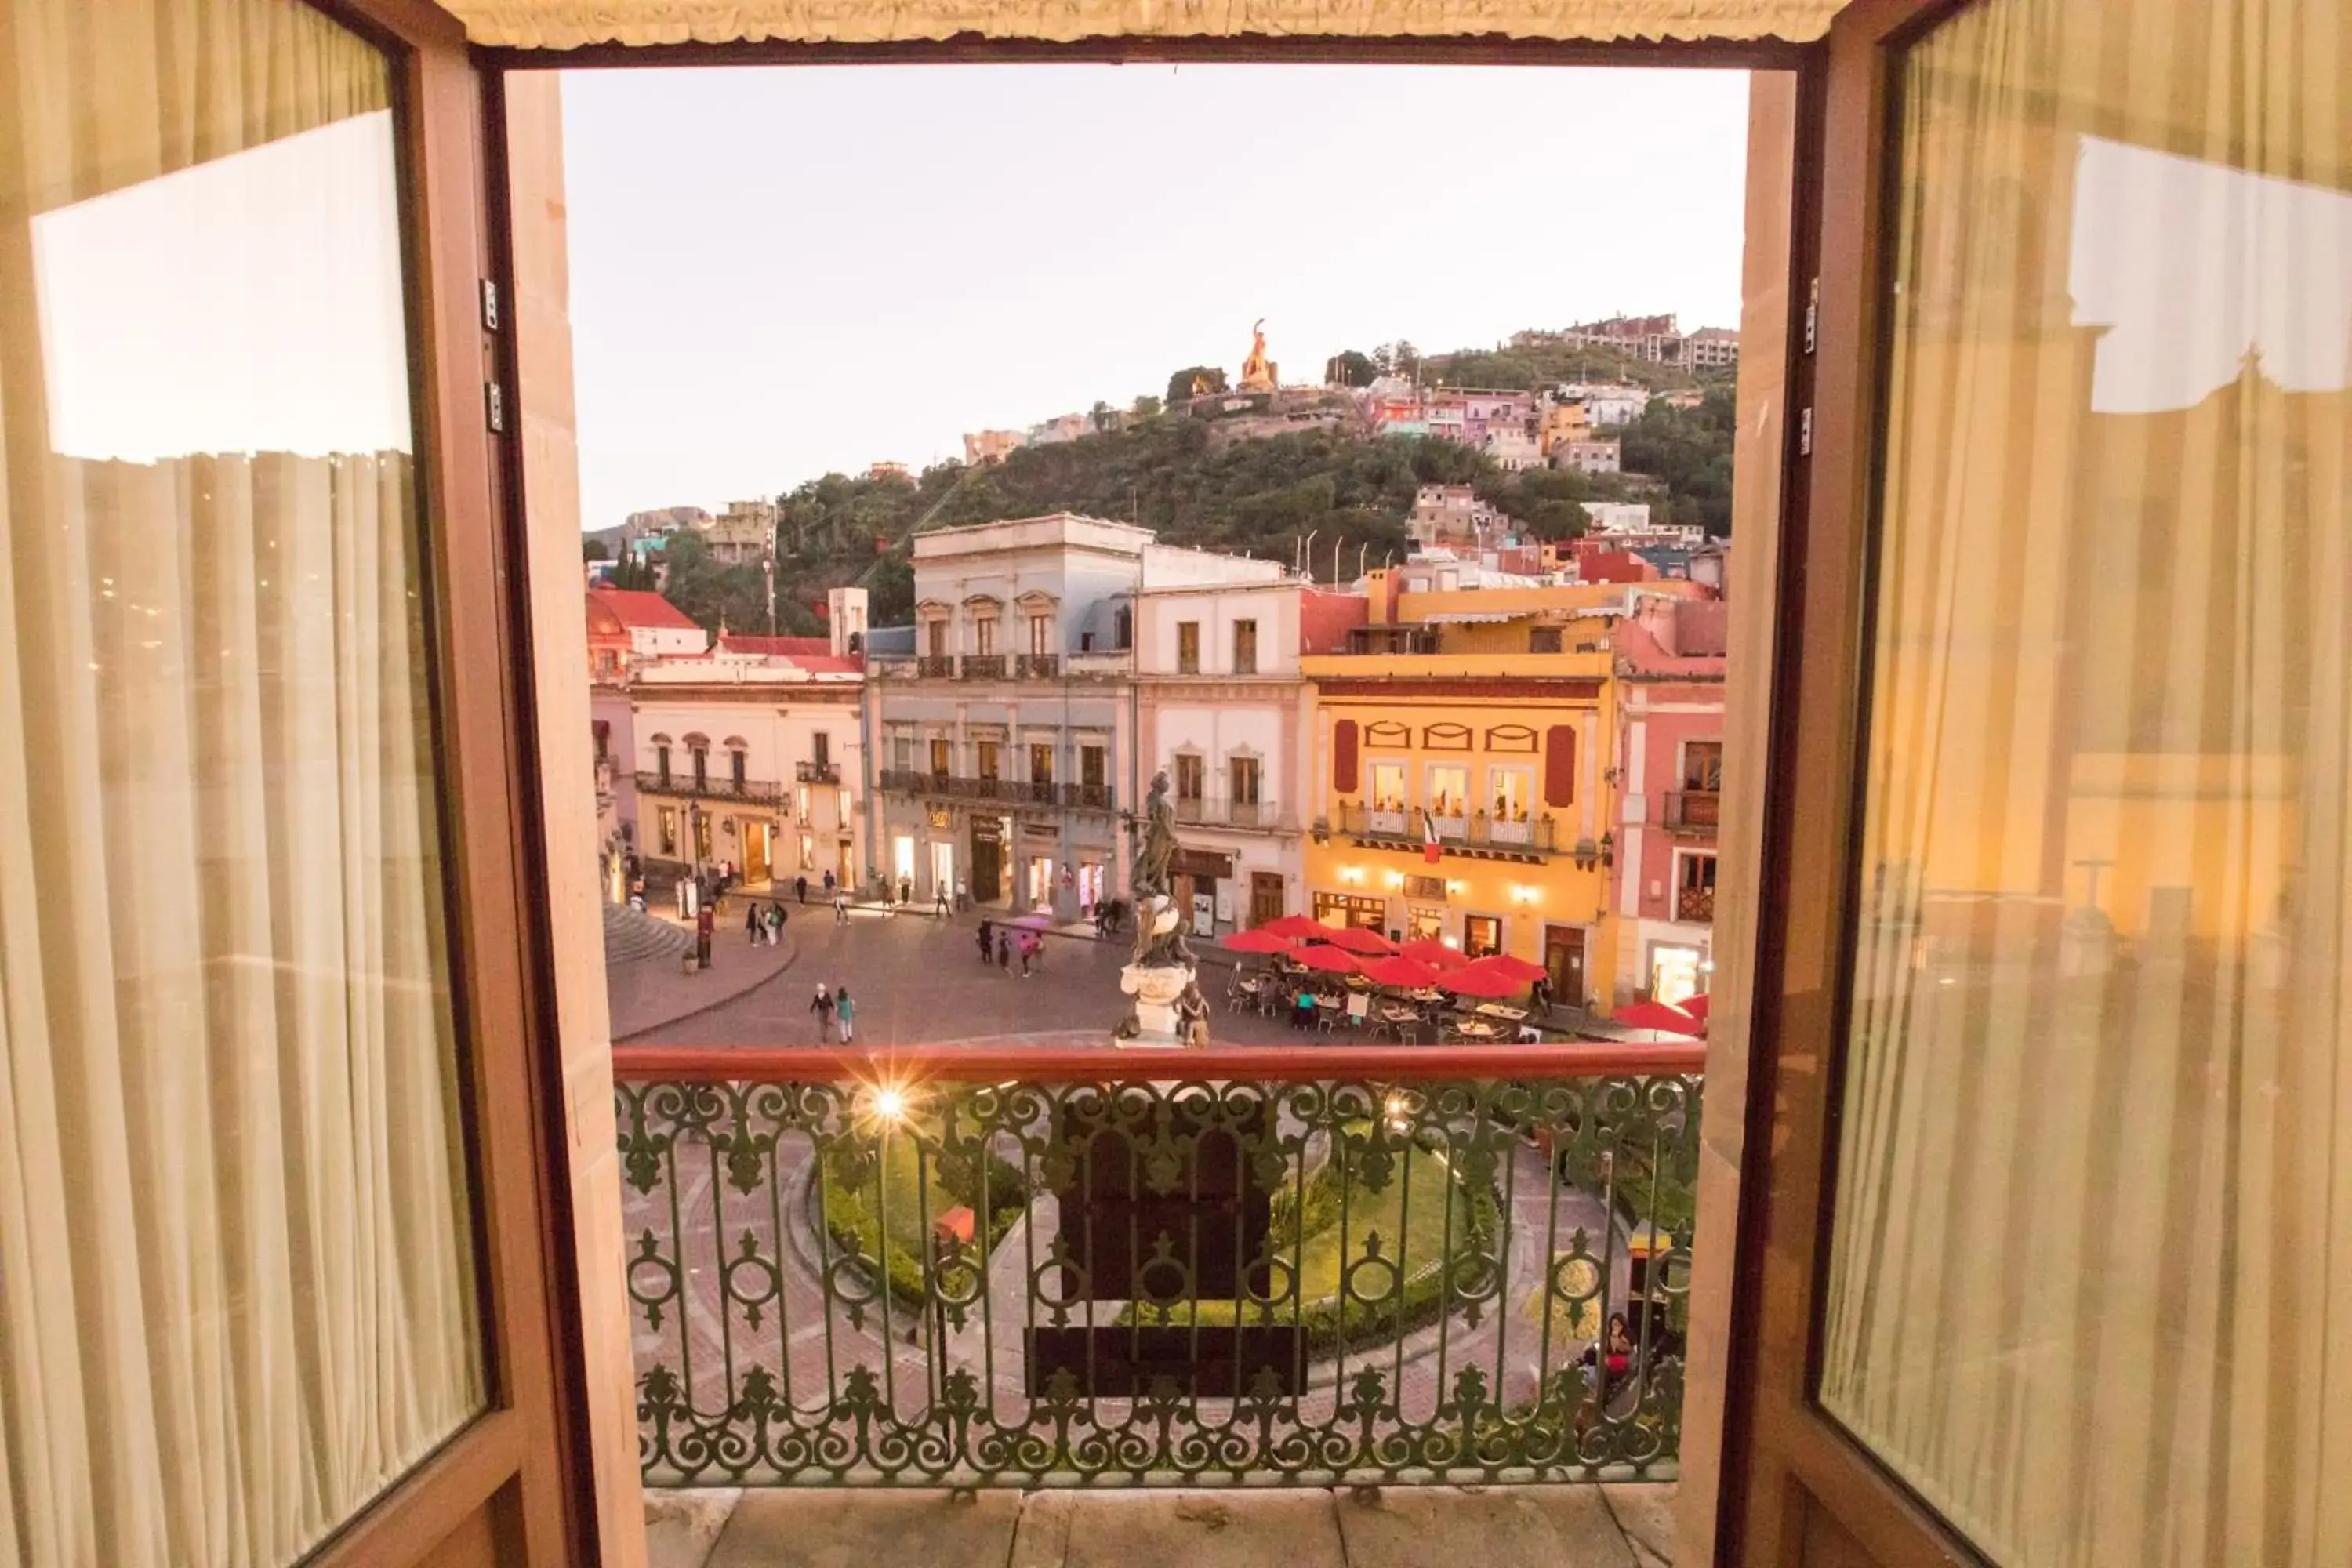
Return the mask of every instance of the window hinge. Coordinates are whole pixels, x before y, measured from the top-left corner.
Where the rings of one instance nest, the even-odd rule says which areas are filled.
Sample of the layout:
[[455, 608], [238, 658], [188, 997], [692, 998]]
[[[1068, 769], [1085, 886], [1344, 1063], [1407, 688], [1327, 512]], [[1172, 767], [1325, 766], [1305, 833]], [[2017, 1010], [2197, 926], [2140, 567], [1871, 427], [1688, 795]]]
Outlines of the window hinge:
[[1812, 410], [1809, 405], [1801, 411], [1799, 428], [1799, 456], [1810, 456], [1812, 449]]
[[497, 283], [493, 279], [484, 279], [480, 280], [482, 324], [483, 330], [491, 332], [499, 331], [499, 301]]
[[488, 427], [494, 433], [503, 433], [505, 429], [502, 386], [497, 381], [486, 383], [486, 409]]
[[1820, 302], [1820, 281], [1817, 274], [1811, 281], [1809, 298], [1804, 318], [1802, 351], [1807, 355], [1812, 354], [1816, 349], [1818, 316]]

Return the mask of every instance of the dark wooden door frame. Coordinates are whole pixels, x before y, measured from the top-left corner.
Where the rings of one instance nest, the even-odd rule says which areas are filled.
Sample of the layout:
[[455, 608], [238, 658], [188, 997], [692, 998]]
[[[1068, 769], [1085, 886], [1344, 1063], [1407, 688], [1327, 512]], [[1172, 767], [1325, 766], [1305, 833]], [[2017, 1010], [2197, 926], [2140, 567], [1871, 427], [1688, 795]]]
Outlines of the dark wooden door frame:
[[[392, 67], [423, 545], [420, 554], [448, 869], [452, 977], [458, 1014], [489, 1408], [340, 1531], [311, 1561], [328, 1566], [422, 1563], [455, 1534], [461, 1561], [489, 1549], [499, 1562], [552, 1568], [595, 1563], [593, 1473], [583, 1418], [582, 1331], [569, 1184], [564, 1176], [563, 1080], [556, 1030], [520, 525], [519, 427], [509, 397], [499, 432], [491, 428], [489, 384], [513, 386], [511, 308], [500, 311], [500, 331], [486, 331], [483, 280], [512, 300], [507, 251], [497, 80], [481, 70], [458, 21], [430, 0], [305, 0], [383, 48]], [[509, 671], [506, 681], [459, 678], [487, 668]]]
[[1716, 1561], [1726, 1565], [1802, 1563], [1813, 1510], [1827, 1514], [1826, 1531], [1878, 1563], [1972, 1564], [1982, 1559], [1817, 1404], [1820, 1339], [1857, 889], [1872, 618], [1870, 598], [1887, 361], [1882, 310], [1892, 274], [1901, 53], [1968, 0], [1855, 0], [1800, 77], [1798, 211], [1791, 294], [1791, 446], [1786, 465], [1750, 1063]]

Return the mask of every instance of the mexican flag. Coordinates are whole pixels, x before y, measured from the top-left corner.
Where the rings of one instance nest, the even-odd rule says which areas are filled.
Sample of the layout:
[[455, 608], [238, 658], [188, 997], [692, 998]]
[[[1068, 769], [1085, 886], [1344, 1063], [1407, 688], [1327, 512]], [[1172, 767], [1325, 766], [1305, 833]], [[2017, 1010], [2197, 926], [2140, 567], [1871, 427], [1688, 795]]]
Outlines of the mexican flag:
[[1433, 818], [1428, 808], [1423, 807], [1422, 813], [1423, 823], [1423, 851], [1425, 861], [1432, 865], [1440, 864], [1441, 849], [1438, 833], [1434, 826]]

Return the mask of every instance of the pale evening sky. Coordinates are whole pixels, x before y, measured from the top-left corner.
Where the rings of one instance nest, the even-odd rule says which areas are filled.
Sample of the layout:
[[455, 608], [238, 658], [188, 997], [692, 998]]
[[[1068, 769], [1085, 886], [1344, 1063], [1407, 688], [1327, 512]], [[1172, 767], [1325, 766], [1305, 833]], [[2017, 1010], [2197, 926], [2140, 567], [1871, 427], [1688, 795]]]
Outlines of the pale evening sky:
[[1198, 362], [1236, 370], [1258, 316], [1286, 381], [1318, 381], [1326, 356], [1404, 336], [1426, 352], [1493, 343], [1516, 330], [1617, 312], [1677, 311], [1684, 328], [1738, 324], [1747, 76], [1738, 72], [1476, 68], [1035, 65], [570, 72], [563, 85], [583, 526], [601, 529], [635, 510], [771, 495], [832, 469], [855, 473], [885, 458], [918, 468], [961, 451], [961, 435], [1161, 392], [1171, 370]]

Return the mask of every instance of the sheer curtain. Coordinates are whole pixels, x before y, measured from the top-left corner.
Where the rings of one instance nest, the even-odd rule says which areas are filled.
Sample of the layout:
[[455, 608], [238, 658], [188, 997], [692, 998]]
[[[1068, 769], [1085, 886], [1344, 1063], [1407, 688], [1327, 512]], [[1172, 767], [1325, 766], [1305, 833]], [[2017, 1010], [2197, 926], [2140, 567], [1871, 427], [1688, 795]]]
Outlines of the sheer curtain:
[[301, 1556], [484, 1405], [425, 675], [384, 61], [294, 0], [9, 0], [0, 12], [0, 1564], [281, 1563]]
[[2006, 1564], [2336, 1564], [2352, 1561], [2352, 1050], [2346, 978], [2352, 597], [2352, 24], [2340, 7], [2276, 0], [1976, 0], [1916, 46], [1904, 71], [1896, 268], [1857, 945], [1821, 1393], [1823, 1405], [1995, 1560]]

